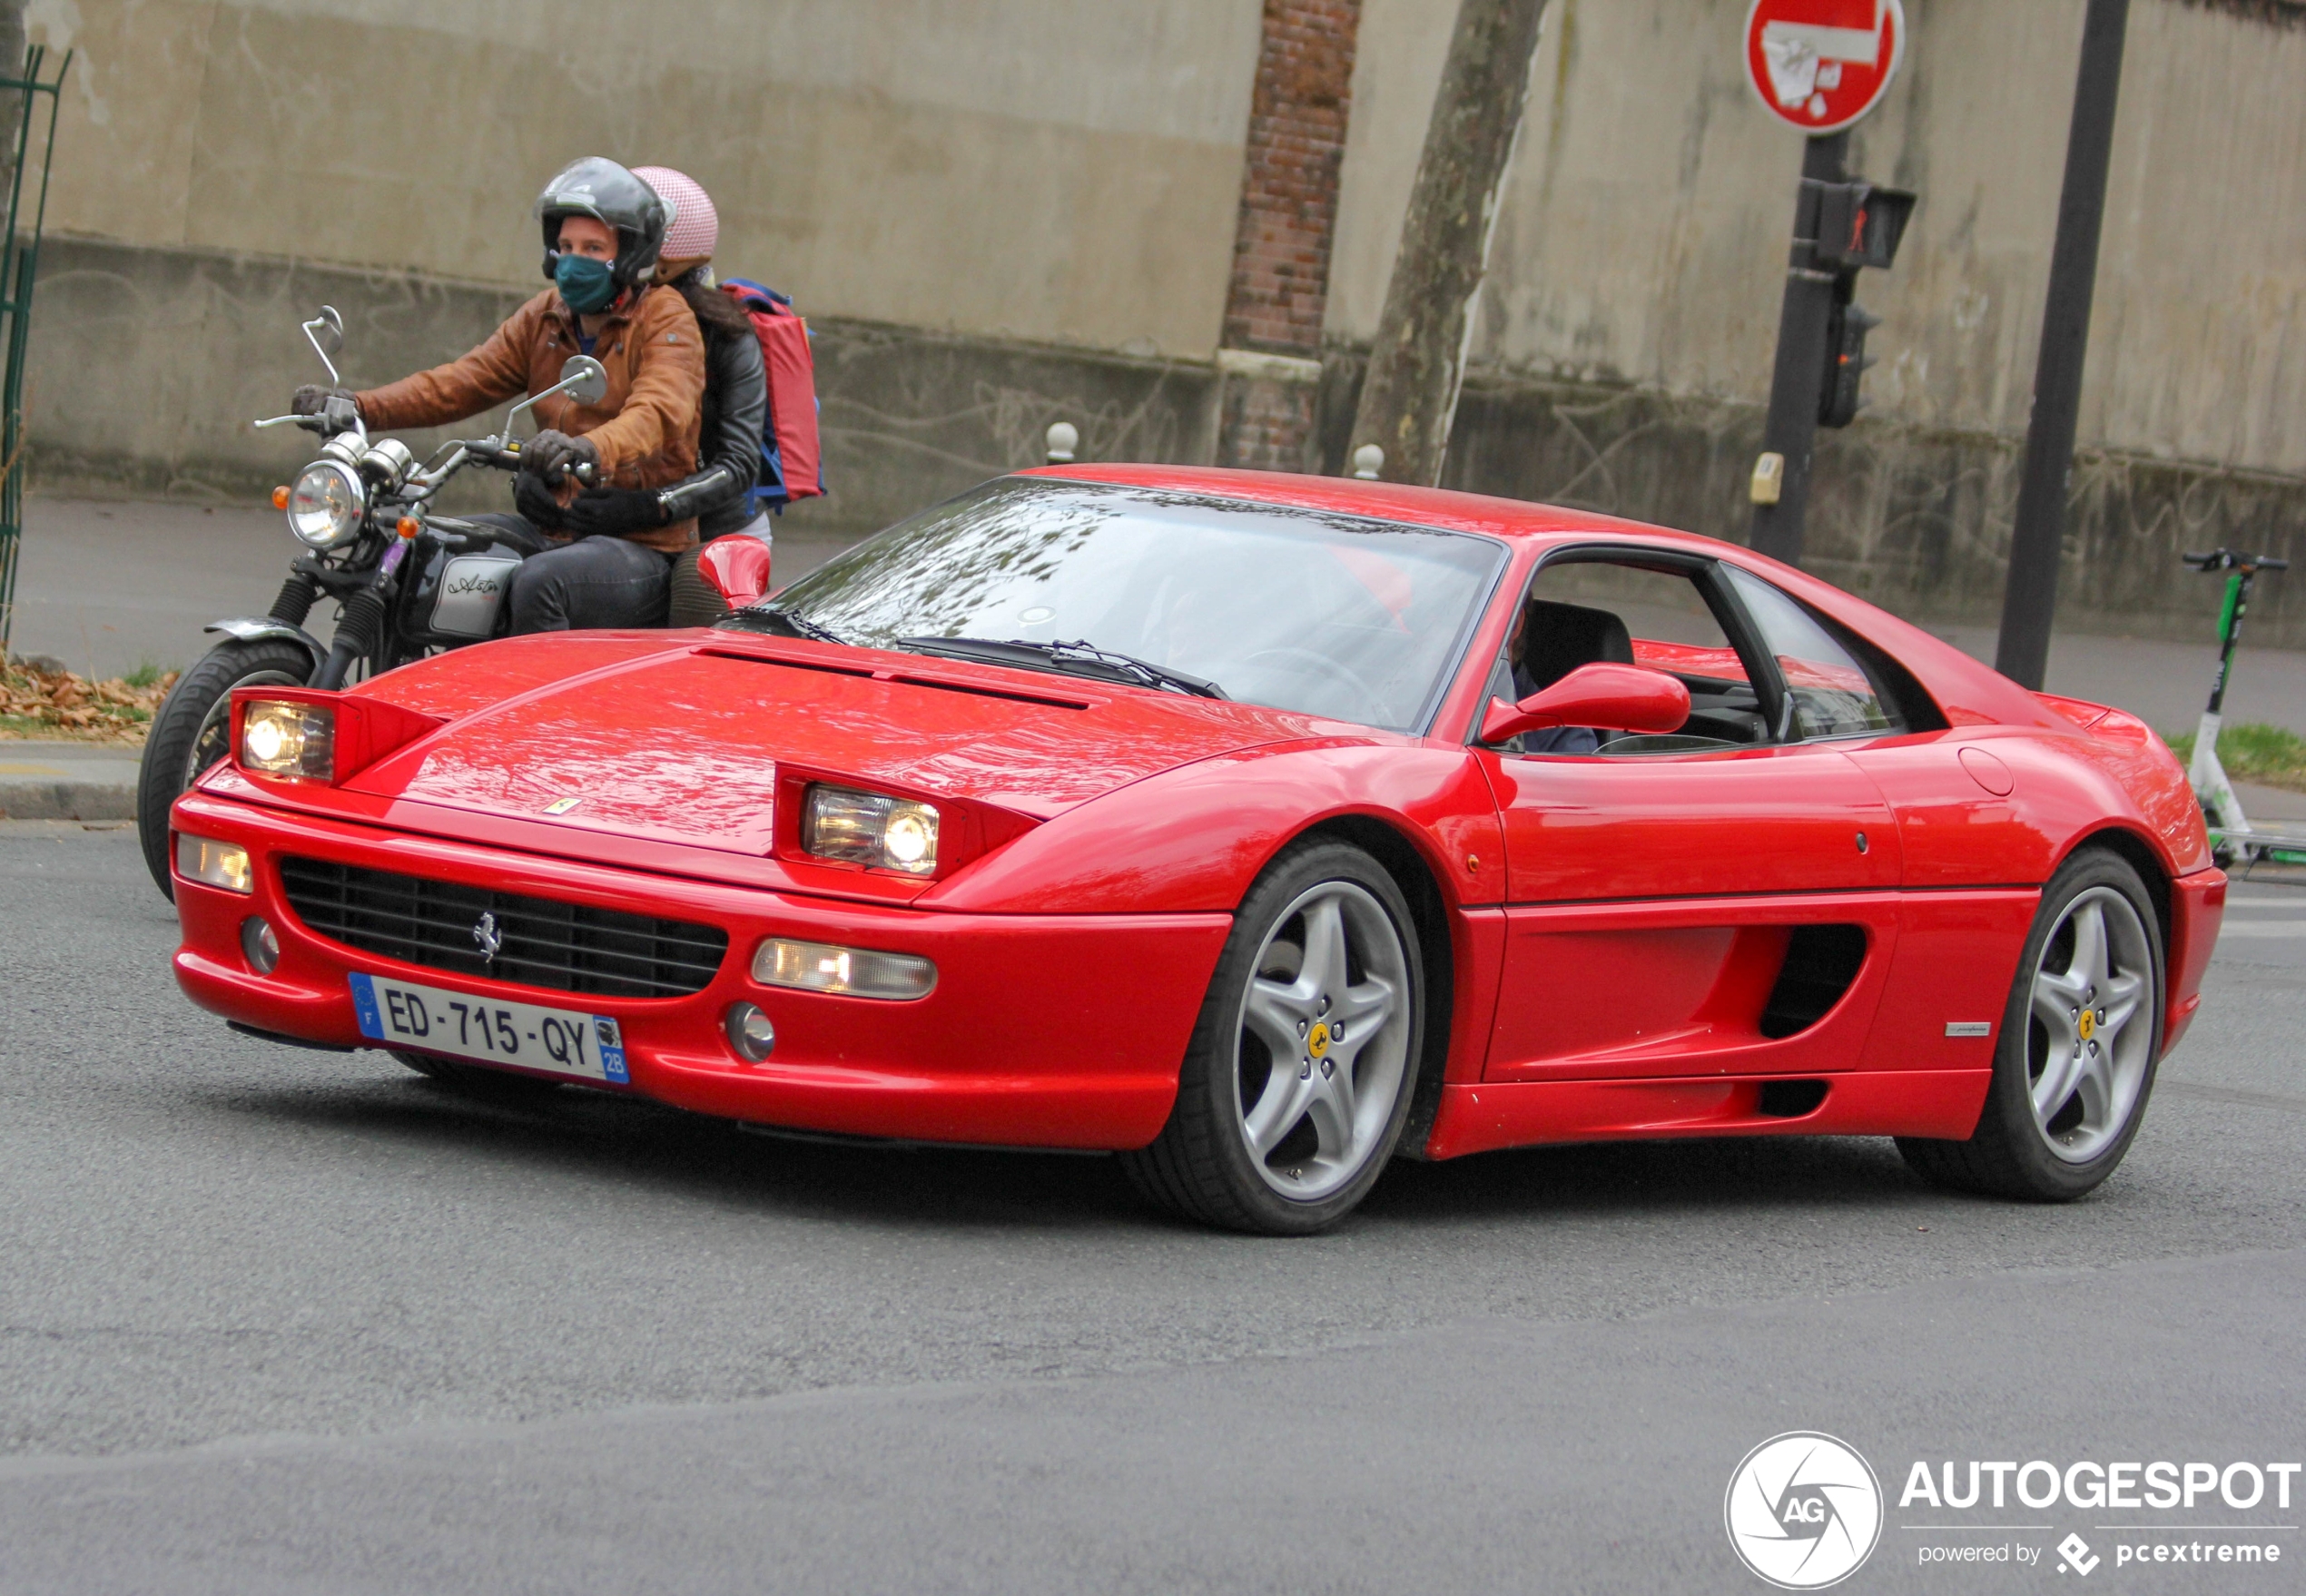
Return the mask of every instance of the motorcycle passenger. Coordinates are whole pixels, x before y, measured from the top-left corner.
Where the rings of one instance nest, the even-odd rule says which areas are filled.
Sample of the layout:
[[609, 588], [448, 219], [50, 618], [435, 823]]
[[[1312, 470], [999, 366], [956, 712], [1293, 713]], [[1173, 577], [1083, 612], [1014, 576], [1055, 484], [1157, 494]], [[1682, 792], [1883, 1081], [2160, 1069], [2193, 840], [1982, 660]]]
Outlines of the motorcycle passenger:
[[759, 479], [768, 400], [767, 377], [759, 339], [747, 314], [732, 296], [716, 286], [710, 264], [717, 244], [718, 212], [707, 192], [685, 174], [673, 169], [645, 165], [633, 170], [666, 202], [673, 213], [655, 271], [655, 281], [676, 291], [694, 312], [704, 338], [706, 375], [697, 471], [675, 485], [655, 492], [606, 488], [582, 492], [566, 511], [567, 524], [581, 535], [629, 534], [690, 515], [697, 518], [698, 546], [676, 557], [671, 573], [668, 625], [676, 627], [708, 625], [727, 613], [727, 603], [695, 569], [702, 545], [729, 535], [749, 536], [773, 547], [772, 518], [753, 495]]
[[[544, 271], [555, 285], [521, 307], [486, 342], [455, 361], [350, 397], [371, 429], [401, 429], [454, 422], [557, 382], [564, 361], [581, 351], [602, 361], [608, 389], [596, 405], [579, 405], [566, 395], [545, 400], [536, 413], [547, 426], [523, 444], [514, 498], [521, 515], [486, 517], [533, 548], [537, 532], [554, 546], [524, 560], [509, 588], [510, 630], [516, 634], [583, 627], [660, 626], [665, 621], [671, 559], [695, 544], [696, 524], [688, 516], [593, 537], [567, 516], [579, 488], [575, 468], [589, 464], [606, 490], [644, 494], [682, 481], [695, 470], [705, 379], [704, 350], [695, 318], [681, 294], [657, 290], [653, 281], [671, 210], [646, 183], [618, 163], [589, 156], [574, 163], [546, 185], [534, 206], [545, 245]], [[295, 396], [298, 414], [315, 414], [340, 390], [304, 387]]]

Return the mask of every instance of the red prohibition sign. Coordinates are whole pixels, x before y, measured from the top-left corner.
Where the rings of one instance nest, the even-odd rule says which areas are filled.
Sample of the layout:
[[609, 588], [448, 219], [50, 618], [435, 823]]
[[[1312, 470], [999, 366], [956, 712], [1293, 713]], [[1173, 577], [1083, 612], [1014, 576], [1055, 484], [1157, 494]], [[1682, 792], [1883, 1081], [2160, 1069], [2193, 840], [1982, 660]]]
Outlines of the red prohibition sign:
[[1901, 0], [1754, 0], [1747, 20], [1742, 44], [1748, 80], [1766, 107], [1786, 123], [1811, 135], [1831, 134], [1853, 124], [1877, 107], [1897, 72], [1906, 46], [1906, 25]]

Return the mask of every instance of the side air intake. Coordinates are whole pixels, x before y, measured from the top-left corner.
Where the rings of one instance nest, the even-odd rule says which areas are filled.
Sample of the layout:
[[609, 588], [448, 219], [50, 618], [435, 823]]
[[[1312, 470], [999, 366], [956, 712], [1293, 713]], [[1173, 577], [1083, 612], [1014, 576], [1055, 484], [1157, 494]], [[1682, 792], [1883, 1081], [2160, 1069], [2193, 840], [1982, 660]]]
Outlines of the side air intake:
[[1786, 957], [1759, 1023], [1762, 1036], [1773, 1039], [1790, 1037], [1811, 1027], [1826, 1016], [1849, 990], [1864, 964], [1867, 943], [1865, 930], [1857, 924], [1799, 925], [1791, 933]]

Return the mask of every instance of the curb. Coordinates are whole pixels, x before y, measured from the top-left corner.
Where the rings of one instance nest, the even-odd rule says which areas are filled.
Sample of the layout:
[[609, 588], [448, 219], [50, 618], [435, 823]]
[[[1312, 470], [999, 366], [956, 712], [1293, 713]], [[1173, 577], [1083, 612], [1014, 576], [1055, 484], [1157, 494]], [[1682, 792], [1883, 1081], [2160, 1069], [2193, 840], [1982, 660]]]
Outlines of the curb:
[[135, 789], [133, 785], [72, 782], [44, 782], [17, 779], [0, 781], [0, 820], [126, 821], [135, 819]]

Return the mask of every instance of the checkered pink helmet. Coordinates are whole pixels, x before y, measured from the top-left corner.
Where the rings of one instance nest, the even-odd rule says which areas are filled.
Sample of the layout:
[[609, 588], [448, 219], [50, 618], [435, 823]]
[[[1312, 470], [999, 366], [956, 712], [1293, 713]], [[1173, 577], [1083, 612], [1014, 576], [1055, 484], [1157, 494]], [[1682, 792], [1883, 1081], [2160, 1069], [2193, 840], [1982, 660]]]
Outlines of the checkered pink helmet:
[[688, 176], [673, 169], [644, 165], [631, 170], [673, 208], [674, 215], [659, 255], [665, 261], [690, 261], [709, 259], [717, 246], [718, 213], [707, 192]]

